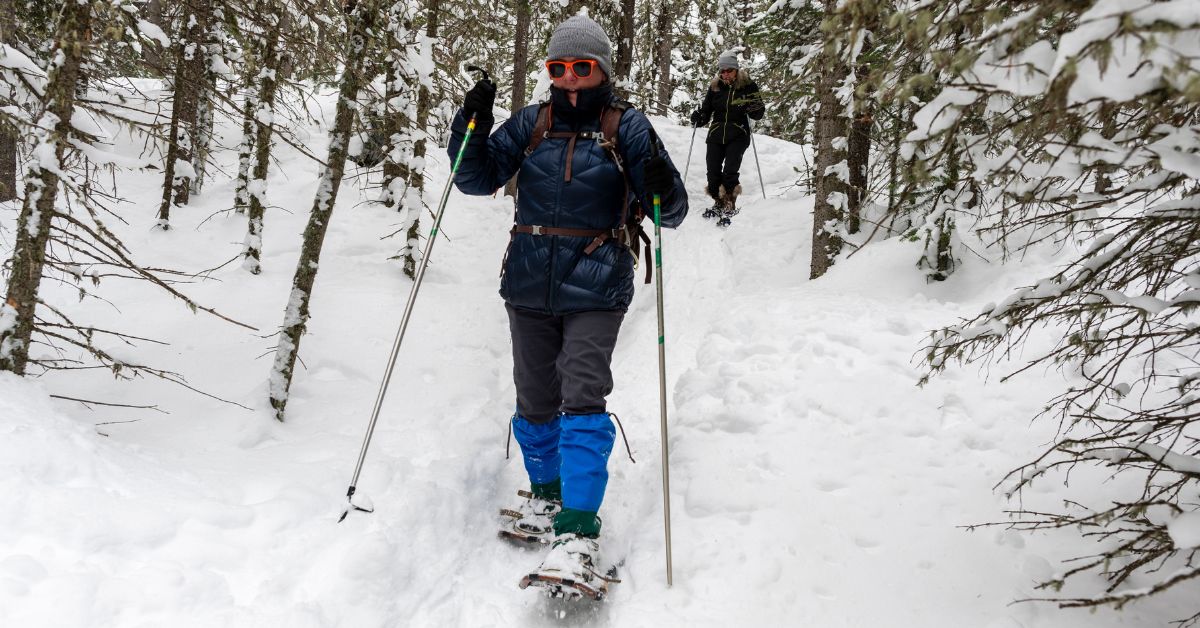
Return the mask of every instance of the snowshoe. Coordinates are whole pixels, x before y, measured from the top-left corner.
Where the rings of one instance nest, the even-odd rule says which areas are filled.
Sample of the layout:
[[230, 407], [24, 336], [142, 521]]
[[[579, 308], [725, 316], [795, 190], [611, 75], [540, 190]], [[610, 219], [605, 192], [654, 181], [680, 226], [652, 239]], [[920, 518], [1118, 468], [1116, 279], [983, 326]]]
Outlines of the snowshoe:
[[549, 553], [538, 568], [521, 579], [519, 586], [523, 589], [533, 586], [541, 589], [548, 597], [575, 600], [586, 598], [596, 601], [602, 601], [607, 597], [610, 584], [620, 583], [615, 565], [601, 573], [599, 569], [599, 545], [596, 539], [568, 533], [556, 537]]
[[525, 499], [518, 509], [501, 509], [501, 528], [498, 532], [499, 537], [527, 546], [548, 545], [553, 538], [553, 520], [562, 507], [560, 501], [540, 499], [527, 490], [519, 490], [517, 494]]
[[716, 200], [713, 205], [705, 210], [702, 215], [705, 219], [715, 218], [721, 215], [724, 206], [721, 200]]
[[717, 221], [716, 225], [719, 227], [726, 227], [730, 226], [731, 222], [730, 218], [731, 214], [725, 214], [723, 213]]

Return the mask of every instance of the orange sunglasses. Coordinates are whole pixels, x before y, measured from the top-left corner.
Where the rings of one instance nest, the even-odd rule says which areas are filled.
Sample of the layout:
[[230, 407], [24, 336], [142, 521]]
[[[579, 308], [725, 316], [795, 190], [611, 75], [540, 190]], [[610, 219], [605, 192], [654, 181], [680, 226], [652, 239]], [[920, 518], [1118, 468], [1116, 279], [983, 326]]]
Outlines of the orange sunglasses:
[[556, 60], [548, 61], [544, 64], [551, 78], [562, 78], [568, 70], [577, 78], [588, 78], [599, 63], [591, 59], [582, 59], [570, 62]]

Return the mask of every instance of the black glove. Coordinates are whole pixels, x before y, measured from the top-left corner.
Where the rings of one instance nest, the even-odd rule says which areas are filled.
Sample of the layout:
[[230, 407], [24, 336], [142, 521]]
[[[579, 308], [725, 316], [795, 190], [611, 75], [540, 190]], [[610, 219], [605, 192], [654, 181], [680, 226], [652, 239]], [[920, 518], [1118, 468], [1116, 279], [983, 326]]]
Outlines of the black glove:
[[661, 196], [666, 196], [674, 186], [674, 176], [665, 158], [657, 155], [652, 157], [645, 162], [643, 173], [644, 188], [647, 195], [659, 194]]
[[691, 114], [690, 119], [693, 127], [699, 127], [702, 123], [702, 115], [700, 110], [696, 110]]
[[465, 95], [463, 107], [465, 116], [468, 120], [474, 113], [479, 121], [493, 119], [493, 108], [495, 101], [497, 89], [495, 84], [489, 80], [481, 79]]

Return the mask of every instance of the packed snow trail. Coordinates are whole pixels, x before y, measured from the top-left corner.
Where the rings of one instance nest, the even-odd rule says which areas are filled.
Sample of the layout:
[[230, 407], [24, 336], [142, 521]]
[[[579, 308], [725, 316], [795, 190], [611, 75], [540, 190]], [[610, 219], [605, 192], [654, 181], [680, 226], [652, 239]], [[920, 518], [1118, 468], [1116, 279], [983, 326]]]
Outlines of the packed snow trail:
[[[618, 444], [611, 460], [601, 551], [624, 561], [622, 581], [604, 605], [554, 603], [516, 585], [541, 556], [496, 539], [497, 508], [513, 506], [525, 479], [518, 453], [504, 459], [506, 427], [513, 403], [510, 347], [497, 276], [512, 216], [509, 199], [452, 196], [435, 250], [358, 488], [377, 510], [335, 524], [410, 284], [393, 260], [395, 213], [372, 203], [378, 180], [348, 180], [330, 228], [286, 424], [276, 424], [265, 401], [271, 341], [208, 317], [192, 316], [146, 287], [109, 282], [102, 288], [114, 305], [89, 301], [73, 307], [79, 318], [173, 343], [115, 351], [183, 374], [197, 387], [254, 409], [246, 410], [153, 380], [115, 387], [108, 376], [76, 372], [29, 381], [0, 373], [0, 615], [12, 626], [731, 626], [1111, 627], [1160, 625], [1185, 615], [1164, 605], [1091, 613], [1009, 602], [1038, 594], [1032, 584], [1061, 569], [1057, 561], [1089, 551], [1067, 535], [1030, 537], [991, 528], [968, 533], [959, 526], [1002, 520], [1005, 503], [992, 486], [1046, 443], [1049, 426], [1028, 422], [1059, 381], [1040, 373], [986, 386], [974, 369], [952, 371], [920, 389], [915, 357], [928, 330], [968, 313], [1020, 281], [1018, 268], [967, 263], [949, 282], [928, 286], [914, 268], [915, 246], [892, 241], [867, 246], [819, 281], [808, 282], [812, 204], [793, 184], [804, 158], [796, 145], [761, 136], [756, 139], [768, 200], [762, 199], [751, 159], [744, 163], [741, 211], [727, 231], [702, 218], [703, 138], [697, 138], [689, 180], [692, 214], [680, 229], [663, 234], [675, 586], [665, 587], [654, 286], [640, 286], [613, 360], [617, 387], [608, 407], [622, 418], [636, 465]], [[270, 334], [281, 321], [317, 167], [279, 145], [280, 164], [269, 179], [262, 276], [252, 276], [229, 264], [185, 289], [196, 299]], [[124, 236], [143, 264], [208, 269], [238, 252], [245, 218], [227, 213], [233, 183], [213, 180], [193, 206], [176, 211], [171, 232], [152, 231], [158, 176], [125, 175]], [[94, 410], [44, 398], [47, 391], [90, 399], [156, 404], [168, 414], [99, 407]], [[653, 120], [681, 170], [692, 130]], [[429, 189], [440, 189], [448, 170], [443, 152], [432, 150]], [[314, 126], [304, 140], [319, 155], [325, 132]], [[224, 145], [235, 145], [236, 127], [223, 123]], [[1034, 490], [1056, 498], [1061, 486], [1043, 485]], [[52, 287], [59, 303], [70, 289]], [[235, 156], [221, 154], [228, 173]]]

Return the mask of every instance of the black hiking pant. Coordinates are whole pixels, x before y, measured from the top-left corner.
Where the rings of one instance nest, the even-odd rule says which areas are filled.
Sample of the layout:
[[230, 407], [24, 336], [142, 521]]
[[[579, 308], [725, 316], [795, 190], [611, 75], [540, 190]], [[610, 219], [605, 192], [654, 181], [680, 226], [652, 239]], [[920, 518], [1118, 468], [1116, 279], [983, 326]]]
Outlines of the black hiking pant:
[[721, 185], [730, 193], [740, 182], [740, 167], [746, 150], [750, 144], [749, 136], [742, 135], [725, 143], [711, 142], [707, 143], [706, 163], [707, 167], [707, 191], [711, 197], [718, 198]]
[[542, 424], [551, 421], [561, 412], [568, 414], [594, 414], [606, 412], [606, 398], [613, 390], [611, 361], [618, 335], [625, 313], [621, 311], [590, 311], [558, 316], [514, 308], [506, 303], [513, 349], [517, 413], [532, 423]]

